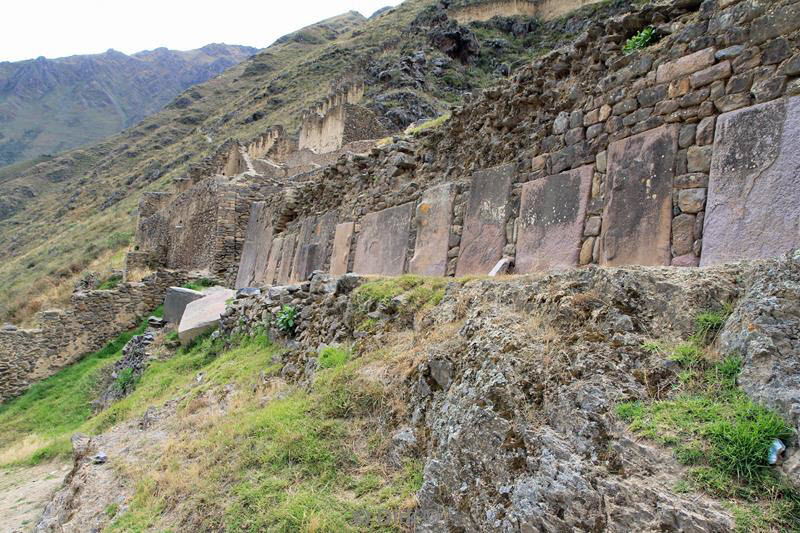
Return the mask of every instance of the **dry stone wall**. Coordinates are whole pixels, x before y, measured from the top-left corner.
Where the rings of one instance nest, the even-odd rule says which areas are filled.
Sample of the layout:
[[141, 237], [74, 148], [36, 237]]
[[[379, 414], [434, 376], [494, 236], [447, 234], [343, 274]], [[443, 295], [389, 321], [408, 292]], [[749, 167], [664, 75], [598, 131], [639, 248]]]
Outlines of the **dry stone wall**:
[[[379, 145], [371, 142], [321, 155], [303, 144], [272, 162], [286, 171], [278, 176], [262, 164], [283, 130], [271, 129], [260, 138], [231, 151], [227, 164], [237, 166], [235, 176], [203, 180], [142, 222], [143, 250], [155, 255], [158, 265], [207, 268], [237, 284], [263, 286], [305, 281], [315, 270], [368, 274], [485, 275], [496, 267], [510, 266], [512, 272], [525, 273], [591, 264], [612, 265], [634, 264], [688, 266], [779, 254], [800, 244], [797, 222], [797, 152], [791, 141], [799, 120], [797, 98], [800, 93], [800, 3], [796, 0], [683, 0], [642, 5], [619, 17], [591, 23], [571, 46], [554, 51], [522, 68], [506, 83], [466, 99], [444, 126]], [[305, 117], [312, 121], [357, 102], [362, 89], [350, 87], [334, 95]], [[655, 28], [656, 44], [626, 56], [621, 50], [626, 39], [645, 27]]]
[[363, 97], [364, 89], [363, 84], [355, 84], [346, 87], [328, 97], [324, 102], [304, 113], [298, 144], [299, 150], [307, 150], [316, 154], [324, 154], [337, 151], [347, 144], [356, 141], [368, 139], [378, 139], [386, 136], [387, 132], [380, 123], [374, 113], [369, 109], [356, 105]]
[[137, 326], [143, 317], [163, 302], [165, 292], [168, 287], [185, 283], [191, 278], [184, 272], [161, 271], [144, 278], [142, 282], [123, 283], [113, 290], [76, 291], [72, 296], [68, 308], [48, 310], [36, 315], [37, 327], [33, 329], [23, 329], [10, 325], [0, 327], [0, 402], [23, 393], [32, 383], [51, 375], [60, 369], [78, 360], [85, 354], [97, 351], [118, 335]]

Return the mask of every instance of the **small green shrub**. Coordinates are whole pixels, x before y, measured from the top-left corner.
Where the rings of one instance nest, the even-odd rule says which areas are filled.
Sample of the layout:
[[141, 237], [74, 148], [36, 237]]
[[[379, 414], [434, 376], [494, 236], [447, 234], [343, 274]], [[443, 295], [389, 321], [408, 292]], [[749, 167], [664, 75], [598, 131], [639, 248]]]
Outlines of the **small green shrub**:
[[346, 363], [350, 357], [350, 352], [337, 346], [327, 346], [320, 351], [318, 363], [321, 368], [333, 368], [338, 367]]
[[686, 368], [690, 368], [695, 366], [701, 361], [701, 351], [699, 347], [692, 342], [683, 342], [677, 345], [670, 356], [670, 360], [674, 361]]
[[133, 368], [126, 368], [120, 371], [115, 381], [115, 385], [120, 392], [128, 391], [135, 385], [136, 379]]
[[648, 47], [656, 41], [655, 29], [651, 26], [640, 31], [632, 37], [628, 39], [623, 47], [623, 53], [627, 54], [634, 53], [632, 52]]
[[102, 283], [98, 285], [97, 290], [112, 290], [116, 288], [120, 284], [122, 280], [122, 276], [118, 274], [114, 274], [107, 278]]
[[725, 304], [721, 309], [703, 312], [697, 315], [695, 322], [695, 332], [694, 337], [697, 342], [707, 345], [714, 341], [714, 340], [732, 312], [733, 309], [731, 304]]
[[657, 341], [649, 341], [642, 344], [642, 349], [646, 351], [655, 355], [662, 355], [666, 352], [663, 344]]
[[276, 317], [276, 327], [283, 333], [289, 335], [294, 335], [297, 327], [298, 311], [293, 307], [286, 305], [284, 305]]
[[112, 503], [107, 506], [105, 510], [106, 515], [110, 518], [114, 518], [117, 514], [119, 510], [119, 505], [116, 503]]

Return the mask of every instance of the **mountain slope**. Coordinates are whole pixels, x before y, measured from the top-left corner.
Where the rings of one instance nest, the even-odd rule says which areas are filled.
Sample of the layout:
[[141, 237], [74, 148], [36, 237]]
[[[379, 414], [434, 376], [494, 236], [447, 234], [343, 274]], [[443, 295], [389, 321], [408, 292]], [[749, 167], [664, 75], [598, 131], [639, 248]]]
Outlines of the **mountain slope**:
[[94, 142], [129, 127], [156, 112], [183, 90], [213, 77], [257, 52], [256, 48], [221, 44], [211, 44], [197, 50], [175, 51], [164, 48], [128, 55], [112, 50], [96, 55], [80, 55], [56, 59], [39, 58], [25, 61], [0, 63], [0, 166]]

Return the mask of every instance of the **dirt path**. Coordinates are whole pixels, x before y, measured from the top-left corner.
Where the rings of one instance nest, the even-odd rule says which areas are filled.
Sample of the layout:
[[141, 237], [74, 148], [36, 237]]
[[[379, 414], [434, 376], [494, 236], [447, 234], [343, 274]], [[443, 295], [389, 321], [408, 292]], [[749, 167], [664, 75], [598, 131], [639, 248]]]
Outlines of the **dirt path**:
[[59, 488], [72, 465], [65, 462], [53, 462], [30, 467], [24, 467], [4, 468], [0, 469], [0, 532], [7, 533], [27, 532], [33, 530], [45, 507], [55, 492]]

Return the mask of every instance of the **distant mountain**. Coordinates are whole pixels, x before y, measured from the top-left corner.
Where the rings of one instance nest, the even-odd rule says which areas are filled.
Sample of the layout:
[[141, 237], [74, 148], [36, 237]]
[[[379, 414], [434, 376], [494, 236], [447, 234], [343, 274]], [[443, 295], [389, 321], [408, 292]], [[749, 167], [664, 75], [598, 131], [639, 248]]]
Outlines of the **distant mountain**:
[[129, 55], [113, 50], [98, 55], [80, 55], [56, 59], [40, 58], [17, 62], [0, 62], [0, 166], [91, 143], [123, 130], [137, 123], [147, 116], [157, 112], [187, 88], [210, 79], [256, 53], [259, 49], [243, 46], [220, 44], [210, 44], [197, 50], [177, 51], [161, 48]]

